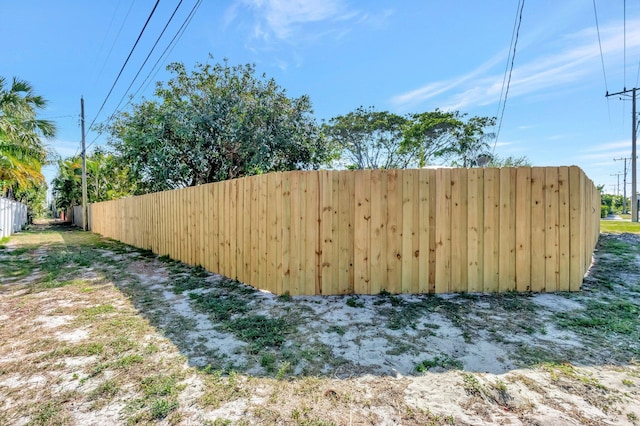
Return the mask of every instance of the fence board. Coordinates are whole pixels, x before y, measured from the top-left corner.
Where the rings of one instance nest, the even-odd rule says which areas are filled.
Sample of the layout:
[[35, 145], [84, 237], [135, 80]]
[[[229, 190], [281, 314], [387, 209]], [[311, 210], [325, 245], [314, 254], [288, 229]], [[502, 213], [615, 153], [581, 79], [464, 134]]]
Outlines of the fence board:
[[356, 293], [369, 294], [370, 270], [370, 265], [369, 258], [371, 249], [370, 244], [371, 232], [370, 228], [371, 208], [370, 202], [371, 192], [371, 170], [363, 170], [363, 173], [357, 173], [355, 176], [355, 210], [354, 233], [354, 290]]
[[387, 212], [386, 209], [386, 173], [382, 170], [372, 170], [370, 178], [371, 203], [370, 222], [370, 243], [371, 247], [370, 262], [370, 290], [372, 294], [378, 293], [382, 290], [388, 288], [385, 281], [386, 275], [386, 266], [385, 257]]
[[531, 197], [532, 201], [531, 212], [531, 283], [530, 291], [545, 291], [546, 270], [545, 253], [545, 246], [546, 242], [545, 233], [545, 202], [544, 204], [545, 173], [544, 168], [534, 167], [531, 171]]
[[467, 233], [468, 212], [467, 197], [468, 175], [467, 169], [453, 169], [451, 172], [451, 285], [450, 290], [454, 292], [467, 291], [468, 284], [467, 249], [468, 240]]
[[484, 291], [495, 292], [499, 289], [499, 225], [500, 211], [499, 207], [500, 201], [500, 177], [498, 169], [484, 169], [484, 247], [483, 251], [484, 259]]
[[402, 184], [400, 180], [398, 171], [390, 169], [387, 173], [387, 194], [388, 198], [387, 207], [387, 216], [388, 220], [387, 227], [387, 272], [386, 276], [388, 291], [392, 293], [400, 293], [402, 289], [401, 281], [402, 277], [402, 237], [401, 233], [402, 229]]
[[418, 224], [419, 232], [419, 261], [420, 261], [418, 278], [419, 282], [419, 293], [430, 293], [429, 282], [430, 258], [430, 242], [429, 215], [430, 193], [430, 175], [429, 170], [423, 169], [419, 171], [419, 220]]
[[516, 169], [512, 168], [504, 168], [500, 170], [500, 208], [499, 251], [499, 291], [512, 291], [516, 289], [516, 259], [515, 246], [516, 242], [515, 227], [515, 199]]
[[516, 290], [521, 291], [529, 291], [531, 288], [531, 209], [532, 202], [531, 195], [531, 168], [521, 168], [516, 169], [516, 197], [515, 212], [518, 222], [518, 226], [516, 226], [516, 283]]
[[444, 293], [450, 291], [451, 279], [451, 175], [451, 169], [438, 169], [436, 172], [436, 224], [436, 276], [435, 289], [437, 293]]
[[483, 273], [483, 260], [482, 256], [483, 240], [483, 223], [484, 201], [482, 189], [482, 185], [484, 178], [482, 169], [472, 169], [468, 171], [467, 184], [467, 203], [468, 207], [467, 226], [467, 262], [468, 266], [467, 270], [468, 288], [468, 292], [477, 292], [482, 291], [484, 278]]

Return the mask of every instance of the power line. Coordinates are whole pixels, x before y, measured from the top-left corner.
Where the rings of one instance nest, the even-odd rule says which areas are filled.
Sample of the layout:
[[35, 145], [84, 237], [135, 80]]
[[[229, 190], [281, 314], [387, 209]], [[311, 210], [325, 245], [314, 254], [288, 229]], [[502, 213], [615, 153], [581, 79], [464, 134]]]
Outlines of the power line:
[[140, 74], [145, 65], [158, 44], [161, 38], [164, 34], [167, 28], [173, 19], [178, 10], [184, 0], [180, 0], [161, 32], [157, 38], [154, 44], [134, 77], [117, 105], [115, 109], [117, 111], [129, 91]]
[[[131, 99], [124, 106], [128, 105], [138, 94], [147, 81], [155, 71], [154, 78], [160, 68], [156, 69], [167, 52], [169, 55], [183, 34], [193, 18], [197, 10], [201, 4], [203, 0], [197, 0], [189, 13], [179, 28], [154, 65], [141, 85], [131, 97]], [[87, 145], [87, 149], [92, 146], [103, 133], [101, 129], [95, 138]], [[108, 117], [107, 122], [108, 122], [119, 112], [117, 109]]]
[[[136, 92], [134, 93], [133, 98], [135, 98], [143, 87], [144, 86], [143, 93], [148, 87], [148, 83], [145, 87], [145, 85], [153, 73], [152, 81], [156, 76], [159, 69], [158, 65], [159, 65], [164, 56], [166, 61], [165, 54], [169, 55], [183, 34], [190, 23], [197, 10], [202, 2], [202, 0], [197, 0], [189, 14], [170, 42], [167, 46], [154, 65], [152, 69]], [[149, 85], [151, 82], [149, 80]]]
[[505, 91], [504, 92], [504, 98], [503, 103], [502, 110], [498, 124], [498, 130], [497, 130], [493, 148], [492, 153], [495, 153], [495, 150], [500, 132], [504, 116], [510, 85], [514, 64], [515, 57], [521, 24], [524, 5], [525, 1], [523, 0], [519, 4], [519, 11], [516, 16], [517, 25], [514, 39], [512, 35], [513, 42], [510, 67]]
[[115, 80], [112, 86], [104, 100], [98, 112], [94, 118], [89, 126], [89, 130], [91, 128], [102, 111], [121, 75], [142, 36], [158, 5], [160, 0], [156, 0], [156, 2], [143, 27], [139, 34], [137, 39], [128, 55]]
[[[596, 4], [596, 0], [593, 0], [593, 4], [595, 20], [597, 32], [599, 48], [601, 60], [601, 63], [606, 93], [608, 93], [608, 85], [607, 80], [604, 60], [602, 48], [601, 39], [599, 28], [599, 23], [597, 9]], [[610, 126], [612, 122], [611, 119], [611, 113], [609, 99], [610, 98], [606, 97], [607, 103], [608, 114]]]

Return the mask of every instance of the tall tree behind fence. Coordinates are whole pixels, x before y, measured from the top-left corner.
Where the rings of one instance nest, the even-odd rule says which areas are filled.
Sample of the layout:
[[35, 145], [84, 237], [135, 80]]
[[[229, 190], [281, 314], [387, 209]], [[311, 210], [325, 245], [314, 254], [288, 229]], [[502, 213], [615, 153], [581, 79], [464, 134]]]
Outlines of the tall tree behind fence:
[[91, 225], [94, 232], [194, 265], [201, 265], [207, 269], [278, 294], [288, 292], [292, 295], [375, 294], [381, 291], [420, 293], [522, 291], [579, 291], [599, 234], [600, 196], [594, 185], [577, 166], [539, 168], [319, 171], [274, 173], [94, 204], [91, 210]]
[[27, 222], [27, 207], [25, 204], [4, 198], [0, 197], [0, 239], [11, 235], [16, 232], [20, 231]]

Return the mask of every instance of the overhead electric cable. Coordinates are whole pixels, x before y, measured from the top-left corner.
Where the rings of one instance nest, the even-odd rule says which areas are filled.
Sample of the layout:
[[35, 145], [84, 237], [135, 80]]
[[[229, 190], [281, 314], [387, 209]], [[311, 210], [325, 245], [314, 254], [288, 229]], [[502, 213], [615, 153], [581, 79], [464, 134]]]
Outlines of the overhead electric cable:
[[[606, 92], [608, 95], [608, 86], [605, 67], [604, 59], [600, 34], [599, 27], [598, 12], [597, 14], [596, 0], [593, 0], [594, 15], [595, 19], [599, 48], [601, 60], [601, 63]], [[606, 97], [607, 105], [610, 127], [612, 123], [611, 118], [611, 112], [610, 108], [609, 97]]]
[[[165, 53], [167, 57], [170, 54], [190, 23], [197, 10], [202, 2], [202, 0], [197, 0], [190, 12], [183, 22], [183, 23], [158, 59], [152, 68], [152, 69], [136, 92], [134, 93], [133, 98], [135, 98], [144, 86], [143, 92], [146, 90], [159, 71], [159, 65], [162, 59], [166, 60]], [[150, 77], [152, 73], [154, 77]], [[145, 83], [149, 80], [149, 84]]]
[[97, 80], [103, 74], [104, 69], [110, 58], [114, 48], [127, 21], [134, 4], [136, 0], [132, 0], [128, 10], [122, 23], [116, 35], [109, 51], [96, 78]]
[[521, 0], [519, 12], [517, 15], [517, 26], [514, 40], [513, 45], [513, 50], [511, 56], [511, 62], [504, 97], [503, 105], [502, 110], [498, 124], [498, 128], [494, 142], [492, 153], [495, 153], [495, 150], [500, 132], [504, 116], [510, 85], [512, 75], [519, 36], [519, 33], [521, 25], [523, 10], [525, 1]]
[[112, 86], [104, 100], [98, 112], [94, 118], [89, 126], [89, 130], [91, 128], [102, 111], [113, 90], [119, 79], [136, 47], [142, 36], [158, 5], [160, 0], [156, 0], [156, 2], [143, 27], [139, 34], [137, 39], [128, 55], [115, 80]]
[[[155, 70], [164, 56], [168, 51], [169, 55], [183, 34], [193, 18], [197, 10], [201, 4], [203, 0], [197, 0], [189, 13], [173, 37], [162, 53], [141, 85], [131, 97], [131, 99], [124, 106], [128, 105], [138, 94], [149, 78], [154, 71], [154, 69], [156, 73], [160, 70]], [[103, 133], [102, 129], [95, 138], [87, 145], [87, 149], [94, 144]], [[115, 110], [114, 113], [109, 116], [107, 122], [108, 122], [117, 114], [118, 110]]]
[[183, 1], [184, 0], [180, 0], [161, 32], [157, 38], [154, 44], [134, 77], [118, 103], [115, 109], [116, 113], [122, 103], [131, 88], [149, 59], [151, 55], [155, 49], [170, 23], [177, 12]]
[[623, 3], [623, 87], [626, 91], [626, 0], [624, 0]]

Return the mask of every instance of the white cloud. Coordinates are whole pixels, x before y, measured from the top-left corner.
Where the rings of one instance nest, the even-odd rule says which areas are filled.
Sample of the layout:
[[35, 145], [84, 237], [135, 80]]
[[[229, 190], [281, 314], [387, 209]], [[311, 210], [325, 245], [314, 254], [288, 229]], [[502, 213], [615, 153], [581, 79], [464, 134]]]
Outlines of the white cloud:
[[[531, 58], [513, 69], [509, 93], [509, 98], [527, 95], [574, 83], [586, 75], [600, 71], [600, 50], [595, 28], [589, 28], [564, 37], [563, 43], [569, 46], [560, 51], [543, 56]], [[453, 110], [474, 105], [480, 106], [499, 103], [504, 75], [500, 73], [487, 73], [498, 63], [503, 63], [505, 58], [503, 54], [495, 57], [466, 74], [456, 78], [429, 83], [417, 89], [394, 96], [391, 100], [392, 104], [401, 109], [416, 105], [440, 95], [447, 95], [438, 99], [442, 109]], [[623, 32], [620, 24], [601, 27], [602, 50], [610, 65], [619, 62], [623, 52]], [[640, 20], [628, 23], [626, 43], [628, 57], [631, 51], [640, 47]], [[524, 55], [516, 53], [515, 63], [519, 64], [519, 58]]]
[[590, 148], [586, 149], [587, 152], [596, 152], [605, 151], [609, 152], [613, 150], [618, 150], [626, 148], [631, 151], [631, 142], [628, 140], [622, 140], [620, 141], [610, 142], [590, 147]]
[[228, 8], [225, 14], [225, 25], [230, 25], [239, 15], [239, 7], [244, 6], [252, 11], [255, 19], [253, 30], [253, 37], [269, 41], [274, 38], [280, 40], [295, 41], [298, 28], [303, 25], [324, 21], [349, 21], [357, 18], [361, 13], [350, 9], [342, 0], [239, 0]]

